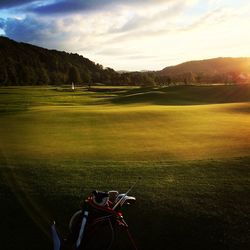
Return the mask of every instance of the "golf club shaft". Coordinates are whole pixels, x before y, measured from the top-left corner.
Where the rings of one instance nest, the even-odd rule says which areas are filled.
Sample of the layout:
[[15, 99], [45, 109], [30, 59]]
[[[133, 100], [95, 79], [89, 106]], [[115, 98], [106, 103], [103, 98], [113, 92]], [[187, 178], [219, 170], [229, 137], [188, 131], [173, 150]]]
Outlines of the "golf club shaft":
[[115, 205], [112, 209], [115, 210], [117, 207], [123, 200], [129, 192], [133, 189], [140, 179], [139, 177], [138, 179], [128, 190], [120, 199]]

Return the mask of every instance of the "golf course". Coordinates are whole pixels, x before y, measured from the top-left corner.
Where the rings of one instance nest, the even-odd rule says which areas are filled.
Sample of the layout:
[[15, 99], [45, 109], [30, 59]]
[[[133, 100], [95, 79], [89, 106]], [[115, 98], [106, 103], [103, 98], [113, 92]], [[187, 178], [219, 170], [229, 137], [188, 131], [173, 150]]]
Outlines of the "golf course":
[[250, 85], [193, 85], [187, 86], [154, 87], [146, 88], [139, 87], [109, 86], [76, 87], [74, 92], [70, 86], [54, 86], [0, 87], [0, 184], [1, 238], [0, 249], [7, 250], [35, 249], [39, 250], [52, 249], [50, 226], [55, 219], [59, 232], [63, 235], [67, 235], [69, 219], [89, 193], [94, 190], [117, 190], [124, 193], [140, 176], [142, 178], [131, 193], [138, 199], [135, 204], [125, 209], [124, 216], [140, 250], [163, 250], [190, 249], [195, 250], [250, 249], [250, 233], [249, 229], [250, 217], [249, 205], [250, 187]]

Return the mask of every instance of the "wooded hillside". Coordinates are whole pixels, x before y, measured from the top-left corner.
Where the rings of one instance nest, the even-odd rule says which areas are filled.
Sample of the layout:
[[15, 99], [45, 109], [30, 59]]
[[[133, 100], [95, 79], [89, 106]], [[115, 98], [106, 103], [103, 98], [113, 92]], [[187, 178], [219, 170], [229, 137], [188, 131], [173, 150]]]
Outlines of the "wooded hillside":
[[62, 84], [74, 82], [77, 83], [102, 82], [109, 82], [119, 74], [110, 68], [104, 69], [101, 64], [96, 64], [88, 59], [76, 54], [72, 54], [64, 52], [60, 52], [55, 50], [50, 50], [24, 43], [18, 43], [5, 37], [0, 37], [0, 85], [31, 85], [54, 84]]

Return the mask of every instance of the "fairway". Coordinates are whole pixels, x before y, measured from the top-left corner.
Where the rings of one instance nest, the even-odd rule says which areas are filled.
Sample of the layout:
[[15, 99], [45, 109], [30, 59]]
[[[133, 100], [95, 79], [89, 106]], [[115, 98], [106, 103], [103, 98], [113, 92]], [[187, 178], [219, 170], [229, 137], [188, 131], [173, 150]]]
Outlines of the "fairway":
[[[168, 95], [158, 98], [160, 90], [148, 92], [139, 89], [134, 89], [135, 94], [131, 93], [123, 98], [119, 97], [130, 89], [119, 88], [114, 91], [104, 88], [91, 92], [81, 89], [76, 92], [65, 91], [55, 88], [27, 88], [23, 90], [12, 88], [1, 90], [1, 124], [0, 133], [6, 157], [31, 158], [52, 159], [56, 158], [65, 159], [79, 158], [83, 160], [124, 160], [128, 161], [141, 160], [149, 161], [154, 160], [167, 160], [223, 158], [235, 156], [247, 156], [250, 151], [250, 103], [235, 103], [211, 104], [198, 105], [196, 99], [195, 104], [185, 105], [159, 105], [146, 103], [161, 100], [165, 97], [167, 101], [178, 100], [175, 95], [172, 99]], [[211, 88], [205, 87], [189, 87], [189, 93], [182, 88], [176, 90], [177, 94], [185, 100], [193, 91], [200, 100], [200, 104], [203, 104], [204, 100], [201, 95], [205, 91], [205, 96], [211, 92]], [[225, 88], [232, 92], [233, 86], [213, 87], [215, 99], [218, 95], [218, 91], [224, 90], [219, 98], [228, 98]], [[250, 88], [245, 86], [246, 90], [242, 90], [243, 98], [250, 97]], [[124, 104], [120, 103], [132, 97], [134, 101]], [[161, 95], [169, 93], [164, 88]], [[212, 97], [208, 98], [213, 101]], [[170, 93], [174, 91], [170, 89]]]
[[[134, 192], [138, 199], [137, 204], [128, 210], [130, 225], [141, 249], [247, 249], [249, 245], [249, 204], [247, 200], [249, 195], [250, 139], [250, 86], [225, 86], [180, 86], [164, 88], [112, 87], [93, 87], [90, 91], [80, 87], [73, 92], [67, 87], [0, 87], [0, 138], [1, 168], [0, 176], [1, 212], [6, 215], [2, 225], [8, 229], [3, 232], [5, 249], [48, 249], [50, 242], [47, 237], [49, 233], [49, 224], [54, 218], [58, 221], [60, 230], [65, 233], [67, 229], [66, 223], [83, 198], [94, 189], [118, 189], [125, 192], [137, 177], [141, 176], [142, 180]], [[14, 233], [15, 241], [10, 240]], [[26, 229], [21, 233], [23, 224]]]

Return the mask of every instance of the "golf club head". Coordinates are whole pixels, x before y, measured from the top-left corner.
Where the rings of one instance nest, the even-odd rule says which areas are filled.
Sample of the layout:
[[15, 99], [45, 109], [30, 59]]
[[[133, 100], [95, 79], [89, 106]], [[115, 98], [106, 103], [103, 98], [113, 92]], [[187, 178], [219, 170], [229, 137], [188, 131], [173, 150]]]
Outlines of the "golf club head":
[[112, 202], [115, 202], [119, 194], [119, 192], [114, 190], [110, 190], [112, 191], [108, 191], [109, 196], [109, 200]]
[[115, 205], [121, 198], [123, 200], [120, 202], [120, 206], [127, 205], [129, 205], [135, 203], [136, 199], [136, 198], [132, 196], [128, 196], [124, 194], [119, 194], [116, 199], [115, 201]]

